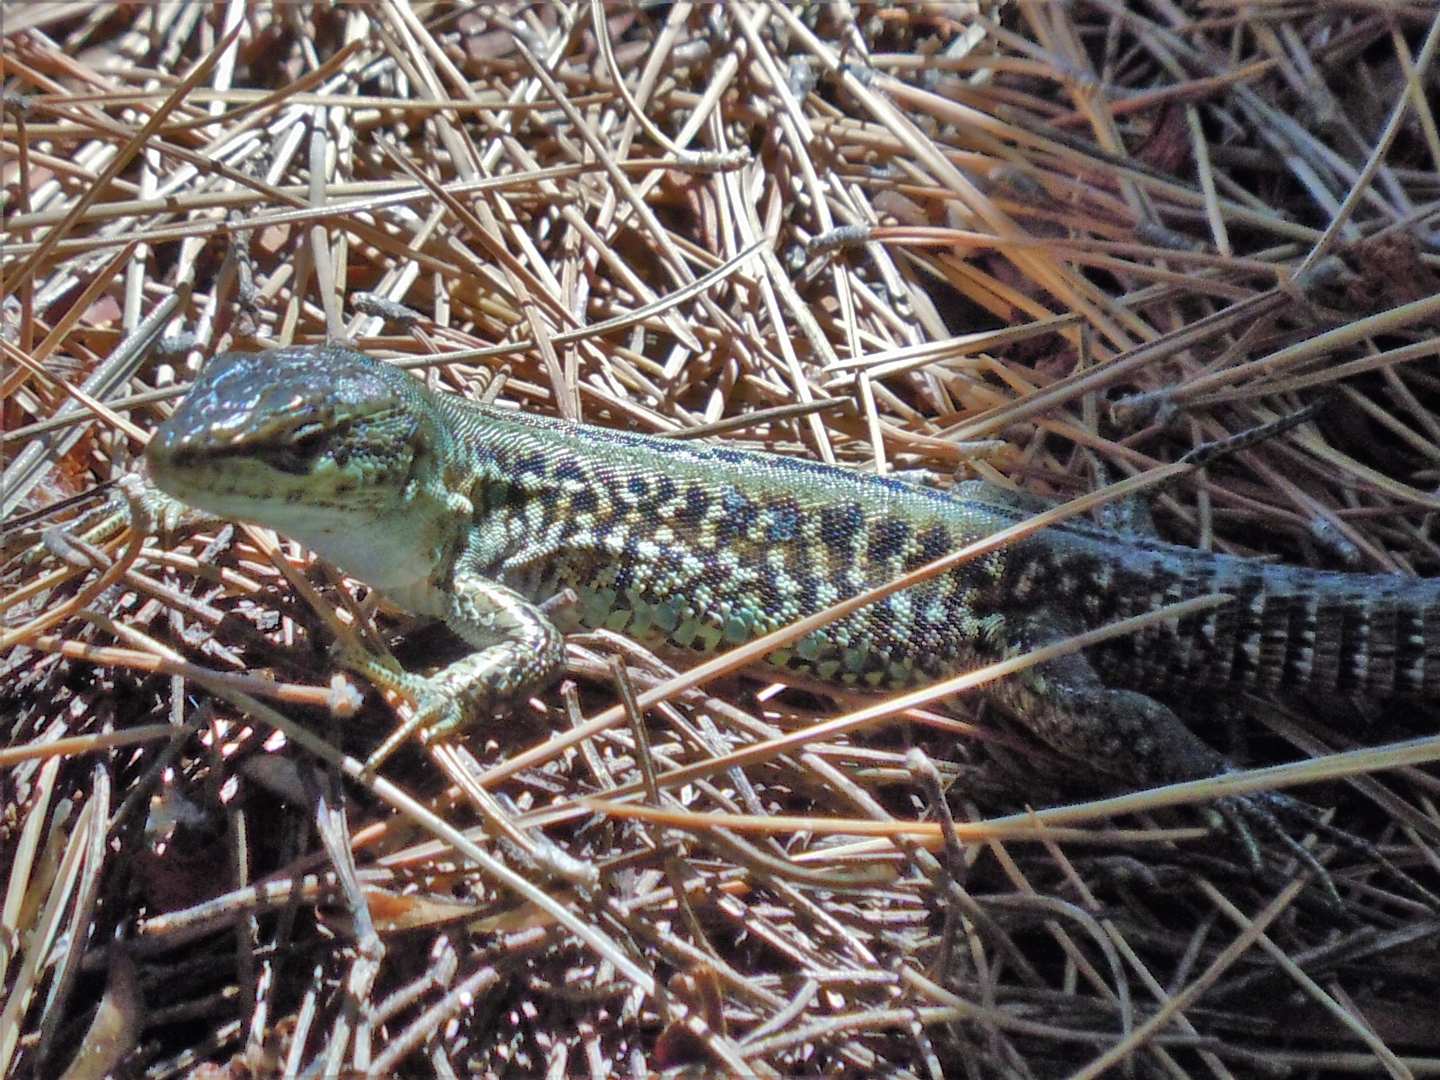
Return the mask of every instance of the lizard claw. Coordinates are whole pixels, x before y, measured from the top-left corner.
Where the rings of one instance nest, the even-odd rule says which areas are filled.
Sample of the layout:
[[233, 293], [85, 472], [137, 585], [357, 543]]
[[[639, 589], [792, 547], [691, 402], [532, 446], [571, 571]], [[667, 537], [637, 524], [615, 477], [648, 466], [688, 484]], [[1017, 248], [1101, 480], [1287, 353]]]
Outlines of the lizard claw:
[[409, 718], [388, 736], [385, 740], [365, 761], [361, 775], [365, 779], [375, 776], [381, 765], [417, 732], [423, 733], [427, 739], [443, 736], [465, 726], [465, 716], [458, 702], [441, 687], [434, 686], [430, 680], [420, 680], [425, 686], [411, 693], [415, 703], [414, 711]]
[[[1381, 867], [1398, 881], [1404, 884], [1413, 896], [1432, 911], [1440, 913], [1440, 898], [1412, 875], [1397, 865], [1374, 844], [1364, 838], [1334, 825], [1315, 805], [1278, 792], [1268, 792], [1251, 798], [1261, 800], [1260, 809], [1274, 825], [1278, 837], [1292, 850], [1309, 854], [1309, 850], [1300, 845], [1282, 823], [1282, 819], [1287, 819], [1321, 835], [1328, 841], [1358, 857]], [[1339, 896], [1331, 876], [1322, 870], [1318, 876], [1329, 897], [1338, 902]], [[1311, 869], [1315, 864], [1313, 857], [1304, 861]]]
[[132, 472], [119, 477], [105, 501], [71, 521], [43, 530], [38, 542], [28, 544], [20, 552], [20, 566], [32, 567], [51, 557], [75, 566], [71, 552], [74, 547], [67, 538], [74, 536], [83, 544], [95, 545], [104, 543], [118, 536], [128, 528], [169, 545], [184, 533], [203, 528], [220, 520], [213, 515], [192, 508], [161, 491], [139, 474]]
[[333, 654], [336, 662], [380, 688], [393, 691], [413, 701], [414, 711], [367, 759], [362, 770], [362, 779], [373, 777], [384, 762], [418, 731], [430, 737], [444, 736], [466, 725], [466, 717], [459, 696], [439, 679], [420, 676], [405, 671], [393, 657], [386, 654], [377, 655], [345, 643], [337, 643]]
[[192, 508], [159, 490], [136, 473], [128, 473], [116, 480], [116, 487], [122, 498], [116, 501], [123, 517], [130, 526], [149, 536], [155, 536], [168, 544], [183, 529], [192, 523], [198, 526], [210, 520], [209, 516]]
[[1340, 910], [1344, 905], [1333, 878], [1311, 849], [1299, 840], [1286, 822], [1291, 822], [1308, 831], [1336, 832], [1326, 823], [1318, 807], [1279, 792], [1264, 792], [1248, 795], [1226, 796], [1213, 804], [1223, 826], [1241, 849], [1252, 872], [1261, 873], [1266, 865], [1256, 834], [1271, 838], [1284, 847], [1318, 883], [1330, 906]]
[[1222, 820], [1224, 828], [1232, 835], [1245, 853], [1252, 870], [1258, 872], [1264, 868], [1256, 833], [1261, 833], [1278, 841], [1314, 876], [1331, 906], [1340, 910], [1344, 905], [1333, 877], [1308, 847], [1296, 839], [1291, 825], [1320, 834], [1340, 847], [1383, 867], [1398, 880], [1404, 882], [1419, 899], [1433, 910], [1440, 910], [1440, 898], [1395, 864], [1370, 842], [1331, 824], [1321, 810], [1308, 802], [1279, 792], [1264, 792], [1245, 796], [1230, 796], [1217, 801], [1214, 808]]

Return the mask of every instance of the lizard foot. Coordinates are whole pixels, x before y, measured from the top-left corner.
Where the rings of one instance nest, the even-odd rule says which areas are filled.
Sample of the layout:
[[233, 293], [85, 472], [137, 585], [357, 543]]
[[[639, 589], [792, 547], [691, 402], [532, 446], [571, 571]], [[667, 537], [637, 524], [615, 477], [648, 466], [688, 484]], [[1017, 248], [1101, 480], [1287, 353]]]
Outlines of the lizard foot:
[[442, 737], [466, 727], [467, 718], [460, 695], [446, 683], [443, 672], [438, 676], [429, 678], [404, 671], [392, 656], [380, 656], [342, 645], [336, 649], [335, 661], [379, 688], [393, 691], [410, 700], [414, 706], [412, 714], [367, 758], [362, 771], [362, 778], [374, 777], [381, 765], [406, 741], [418, 732], [425, 732], [429, 738]]
[[1433, 911], [1440, 912], [1440, 897], [1392, 861], [1372, 843], [1331, 823], [1319, 808], [1303, 800], [1278, 792], [1264, 792], [1252, 795], [1228, 797], [1219, 801], [1214, 808], [1245, 853], [1252, 870], [1258, 871], [1264, 868], [1255, 834], [1259, 833], [1272, 837], [1282, 845], [1315, 877], [1332, 907], [1341, 908], [1343, 904], [1332, 875], [1294, 835], [1294, 827], [1314, 832], [1356, 856], [1381, 867], [1407, 888], [1414, 897]]
[[[1313, 804], [1276, 792], [1271, 792], [1264, 796], [1272, 812], [1270, 817], [1279, 824], [1282, 819], [1288, 819], [1321, 835], [1328, 841], [1358, 858], [1379, 866], [1407, 889], [1412, 897], [1434, 912], [1440, 913], [1440, 896], [1398, 865], [1370, 841], [1333, 824]], [[1328, 874], [1320, 879], [1327, 887], [1327, 891], [1335, 896], [1333, 883]], [[1293, 836], [1285, 832], [1281, 825], [1283, 837], [1294, 844]]]
[[182, 536], [214, 524], [221, 520], [214, 515], [191, 508], [161, 491], [137, 472], [119, 477], [103, 502], [70, 521], [44, 529], [36, 542], [26, 540], [18, 550], [20, 565], [29, 569], [52, 557], [76, 566], [69, 537], [75, 537], [86, 545], [100, 545], [132, 528], [169, 546]]
[[1338, 910], [1344, 905], [1332, 876], [1308, 847], [1296, 838], [1286, 821], [1296, 822], [1304, 829], [1318, 831], [1324, 827], [1321, 811], [1312, 805], [1277, 792], [1264, 792], [1250, 795], [1227, 796], [1216, 801], [1212, 808], [1222, 827], [1237, 844], [1252, 872], [1258, 874], [1263, 871], [1265, 864], [1257, 834], [1270, 837], [1281, 844], [1317, 881], [1330, 905]]

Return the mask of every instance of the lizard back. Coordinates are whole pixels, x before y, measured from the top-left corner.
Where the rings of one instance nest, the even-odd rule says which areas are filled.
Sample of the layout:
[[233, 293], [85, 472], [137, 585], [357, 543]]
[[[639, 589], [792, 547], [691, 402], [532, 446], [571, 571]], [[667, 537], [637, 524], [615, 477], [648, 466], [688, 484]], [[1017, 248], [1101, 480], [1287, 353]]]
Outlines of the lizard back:
[[[702, 656], [737, 645], [893, 578], [1026, 517], [1026, 511], [998, 499], [952, 493], [803, 460], [591, 427], [445, 398], [439, 399], [453, 420], [458, 474], [476, 477], [469, 495], [476, 511], [467, 556], [475, 568], [538, 600], [570, 587], [580, 596], [576, 618], [582, 625], [619, 630], [668, 652]], [[1004, 654], [1188, 598], [1218, 591], [1235, 599], [1220, 609], [1104, 644], [1089, 654], [1100, 673], [1130, 685], [1159, 688], [1188, 685], [1440, 697], [1440, 581], [1312, 570], [1214, 554], [1071, 521], [869, 606], [769, 656], [769, 663], [810, 680], [862, 689], [891, 690], [934, 681]]]

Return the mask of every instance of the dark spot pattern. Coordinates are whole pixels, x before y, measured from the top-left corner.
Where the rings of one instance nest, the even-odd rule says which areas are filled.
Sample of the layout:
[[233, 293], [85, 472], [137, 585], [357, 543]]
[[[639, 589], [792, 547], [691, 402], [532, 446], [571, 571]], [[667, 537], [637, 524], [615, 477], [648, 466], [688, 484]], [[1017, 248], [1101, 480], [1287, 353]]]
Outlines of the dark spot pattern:
[[[469, 456], [457, 467], [461, 476], [476, 476], [475, 548], [498, 577], [533, 572], [549, 591], [573, 587], [595, 626], [617, 612], [646, 640], [702, 656], [764, 631], [771, 612], [788, 622], [931, 561], [1024, 518], [1030, 509], [840, 470], [814, 462], [616, 431], [568, 427], [537, 415], [477, 406], [458, 423], [454, 442]], [[1260, 687], [1303, 685], [1333, 693], [1434, 690], [1440, 681], [1440, 633], [1440, 585], [1332, 575], [1221, 557], [1112, 533], [1078, 520], [951, 571], [843, 618], [783, 652], [777, 662], [819, 680], [887, 690], [945, 676], [998, 656], [1025, 637], [1037, 644], [1189, 597], [1219, 592], [1236, 598], [1228, 607], [1095, 646], [1083, 655], [1106, 683], [1142, 689], [1177, 685]]]
[[640, 565], [640, 555], [636, 536], [632, 534], [626, 537], [621, 547], [619, 560], [613, 581], [614, 588], [623, 593], [635, 586], [637, 571]]
[[813, 573], [806, 573], [801, 575], [798, 581], [799, 588], [798, 592], [800, 607], [807, 612], [817, 611], [821, 608], [819, 591], [821, 586], [821, 579]]
[[888, 519], [873, 523], [870, 529], [867, 557], [874, 562], [883, 562], [897, 558], [903, 554], [912, 537], [912, 528], [905, 522], [898, 519]]
[[677, 523], [691, 529], [698, 529], [706, 519], [712, 504], [712, 497], [709, 491], [698, 486], [690, 486], [684, 493], [683, 503], [676, 515]]
[[824, 507], [821, 511], [820, 537], [824, 545], [833, 556], [852, 556], [858, 547], [865, 523], [862, 509], [858, 503], [848, 501], [837, 505]]
[[957, 546], [953, 541], [950, 531], [939, 524], [926, 527], [918, 536], [919, 550], [916, 561], [917, 565], [925, 565], [938, 559]]
[[718, 534], [723, 541], [748, 536], [758, 520], [761, 512], [761, 505], [735, 488], [728, 488], [721, 497], [721, 505], [722, 515], [719, 520]]
[[509, 464], [509, 471], [518, 480], [523, 480], [530, 477], [543, 477], [547, 471], [548, 462], [547, 455], [540, 451], [519, 455]]
[[572, 460], [562, 460], [555, 465], [553, 473], [554, 479], [561, 482], [583, 482], [587, 480], [586, 472], [578, 461]]

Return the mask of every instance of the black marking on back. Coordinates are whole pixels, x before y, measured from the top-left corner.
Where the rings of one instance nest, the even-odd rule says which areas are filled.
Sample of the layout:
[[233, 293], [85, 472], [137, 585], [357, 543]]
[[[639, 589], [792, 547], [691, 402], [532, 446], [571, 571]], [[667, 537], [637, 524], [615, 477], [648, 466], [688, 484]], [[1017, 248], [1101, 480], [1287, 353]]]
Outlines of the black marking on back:
[[687, 528], [698, 529], [704, 522], [712, 504], [712, 495], [701, 487], [692, 485], [685, 491], [683, 503], [675, 514], [677, 524]]
[[859, 539], [865, 525], [863, 510], [857, 502], [848, 501], [822, 508], [820, 534], [822, 541], [832, 554], [839, 556], [851, 556], [856, 552]]
[[912, 529], [908, 523], [898, 518], [873, 522], [870, 529], [867, 557], [873, 562], [882, 563], [899, 558], [904, 552], [912, 537]]
[[725, 490], [721, 496], [721, 508], [723, 512], [718, 523], [718, 535], [722, 541], [726, 541], [748, 537], [759, 519], [762, 510], [761, 503], [732, 487]]

